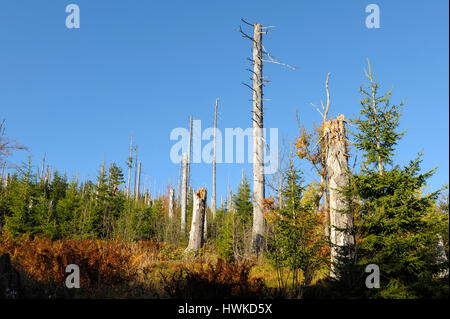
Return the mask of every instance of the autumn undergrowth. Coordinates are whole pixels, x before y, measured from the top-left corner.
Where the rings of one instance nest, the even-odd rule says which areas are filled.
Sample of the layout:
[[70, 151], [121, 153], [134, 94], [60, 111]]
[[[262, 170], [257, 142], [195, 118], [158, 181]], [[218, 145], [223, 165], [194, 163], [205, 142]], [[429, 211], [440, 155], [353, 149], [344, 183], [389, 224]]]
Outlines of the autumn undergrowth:
[[[0, 235], [0, 254], [9, 253], [14, 267], [19, 272], [21, 279], [21, 288], [20, 297], [25, 298], [191, 298], [260, 298], [283, 297], [287, 295], [277, 289], [275, 270], [262, 259], [228, 262], [218, 256], [213, 246], [205, 245], [196, 257], [188, 257], [184, 255], [184, 247], [173, 244], [158, 242], [150, 240], [131, 242], [116, 240], [80, 239], [82, 240], [66, 239], [53, 241], [45, 237], [37, 236], [24, 236], [14, 237], [3, 231]], [[77, 264], [80, 269], [80, 289], [66, 289], [66, 267], [70, 264]]]

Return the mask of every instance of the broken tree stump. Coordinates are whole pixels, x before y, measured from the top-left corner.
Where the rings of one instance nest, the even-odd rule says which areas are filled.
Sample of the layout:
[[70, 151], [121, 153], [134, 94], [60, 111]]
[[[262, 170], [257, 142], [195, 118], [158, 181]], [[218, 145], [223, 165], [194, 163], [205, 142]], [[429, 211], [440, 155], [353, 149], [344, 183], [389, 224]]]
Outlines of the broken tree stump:
[[206, 212], [207, 194], [207, 190], [203, 188], [198, 190], [194, 195], [193, 200], [193, 214], [188, 246], [185, 251], [185, 253], [191, 252], [191, 251], [195, 253], [202, 248], [204, 242], [203, 237], [205, 218]]
[[337, 277], [335, 265], [340, 259], [343, 250], [348, 246], [354, 243], [354, 239], [350, 231], [353, 226], [353, 216], [348, 210], [348, 204], [343, 193], [343, 189], [348, 185], [349, 179], [347, 143], [345, 123], [345, 117], [341, 114], [336, 119], [325, 122], [324, 133], [326, 152], [326, 161], [328, 176], [330, 220], [331, 262], [332, 262], [330, 276]]

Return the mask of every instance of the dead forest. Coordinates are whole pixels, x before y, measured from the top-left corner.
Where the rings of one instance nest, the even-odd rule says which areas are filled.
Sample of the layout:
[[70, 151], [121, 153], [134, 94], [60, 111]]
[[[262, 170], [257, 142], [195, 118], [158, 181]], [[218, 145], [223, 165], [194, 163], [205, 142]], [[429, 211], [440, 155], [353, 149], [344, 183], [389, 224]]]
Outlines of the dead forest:
[[[246, 115], [251, 110], [252, 144], [252, 173], [242, 172], [240, 184], [229, 187], [226, 198], [217, 198], [216, 184], [224, 185], [227, 181], [216, 180], [216, 130], [227, 125], [217, 118], [221, 108], [220, 91], [216, 100], [211, 101], [214, 136], [213, 162], [210, 166], [211, 189], [192, 187], [191, 160], [193, 116], [185, 120], [190, 132], [188, 147], [176, 169], [178, 173], [177, 183], [156, 194], [146, 188], [138, 148], [131, 132], [129, 149], [124, 150], [124, 164], [101, 162], [96, 178], [89, 180], [77, 174], [71, 177], [50, 165], [51, 159], [45, 157], [36, 164], [31, 157], [27, 163], [10, 163], [11, 153], [28, 151], [26, 147], [8, 136], [5, 121], [0, 124], [0, 282], [0, 297], [9, 298], [247, 298], [448, 298], [448, 188], [424, 192], [424, 186], [435, 170], [421, 171], [421, 153], [404, 167], [395, 162], [394, 154], [400, 151], [396, 144], [406, 133], [398, 130], [402, 114], [409, 110], [402, 102], [394, 104], [402, 93], [387, 90], [377, 81], [369, 59], [362, 73], [366, 79], [358, 89], [361, 97], [357, 114], [341, 114], [338, 105], [332, 104], [333, 82], [332, 70], [323, 77], [324, 98], [320, 105], [310, 105], [317, 113], [318, 123], [302, 123], [300, 109], [285, 121], [298, 126], [298, 135], [280, 146], [277, 171], [269, 175], [264, 173], [264, 155], [267, 144], [264, 138], [264, 89], [269, 83], [263, 74], [264, 64], [272, 63], [281, 68], [296, 69], [283, 61], [276, 60], [264, 46], [263, 41], [273, 27], [242, 20], [239, 34], [252, 50], [251, 57], [241, 56], [249, 61], [250, 83], [243, 82], [251, 97]], [[71, 263], [80, 267], [80, 289], [68, 289], [66, 268]], [[303, 171], [306, 164], [313, 168], [314, 181], [305, 182]], [[380, 276], [367, 271], [369, 265], [376, 265]]]

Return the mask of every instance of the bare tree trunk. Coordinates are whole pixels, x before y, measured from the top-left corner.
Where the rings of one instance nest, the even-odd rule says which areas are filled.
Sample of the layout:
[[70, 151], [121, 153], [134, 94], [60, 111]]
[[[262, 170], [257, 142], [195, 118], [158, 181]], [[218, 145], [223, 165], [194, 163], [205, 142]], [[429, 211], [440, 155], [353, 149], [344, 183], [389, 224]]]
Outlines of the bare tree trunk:
[[230, 188], [228, 191], [227, 209], [227, 211], [231, 212], [232, 210], [232, 191]]
[[171, 221], [173, 220], [174, 208], [174, 189], [171, 187], [169, 190], [169, 220]]
[[183, 162], [183, 158], [180, 162], [179, 176], [178, 180], [177, 197], [177, 204], [179, 208], [181, 205], [181, 185], [183, 170], [182, 172]]
[[201, 248], [203, 244], [203, 236], [204, 220], [206, 212], [207, 193], [206, 189], [200, 189], [194, 194], [193, 201], [193, 212], [191, 228], [188, 246], [185, 251], [186, 253], [191, 251], [198, 252]]
[[323, 209], [325, 213], [324, 228], [325, 237], [329, 239], [330, 233], [329, 228], [330, 222], [329, 209], [329, 201], [327, 183], [326, 178], [325, 176], [321, 176], [321, 184], [323, 203]]
[[129, 198], [130, 194], [130, 186], [131, 178], [132, 160], [132, 156], [133, 136], [133, 132], [131, 132], [131, 136], [130, 151], [130, 155], [129, 160], [127, 164], [128, 164], [128, 173], [127, 190], [127, 195]]
[[203, 242], [206, 242], [207, 240], [207, 234], [208, 236], [207, 227], [208, 222], [207, 219], [207, 214], [205, 209], [204, 219], [203, 232]]
[[263, 90], [262, 69], [263, 65], [262, 60], [262, 26], [259, 24], [254, 24], [253, 49], [253, 137], [253, 220], [252, 243], [252, 249], [257, 255], [264, 246], [264, 239], [266, 227], [264, 217], [264, 212], [262, 204], [265, 196], [264, 160], [263, 125]]
[[182, 186], [181, 207], [181, 230], [184, 234], [186, 230], [186, 226], [187, 206], [187, 159], [187, 155], [185, 152], [183, 155], [183, 177]]
[[135, 149], [135, 172], [134, 181], [133, 190], [136, 194], [136, 188], [137, 176], [138, 164], [137, 166], [138, 162], [138, 147], [136, 144]]
[[140, 184], [141, 168], [141, 162], [139, 162], [138, 165], [137, 182], [135, 192], [135, 201], [137, 202], [139, 198], [140, 190]]
[[[2, 184], [0, 185], [4, 185], [4, 175], [6, 167], [6, 163], [5, 161], [2, 165], [1, 181]], [[42, 181], [42, 177], [41, 178], [41, 183]], [[40, 174], [42, 175], [42, 173]]]
[[331, 227], [330, 231], [331, 251], [331, 261], [332, 263], [330, 276], [336, 277], [335, 263], [338, 262], [343, 247], [354, 243], [354, 238], [349, 232], [353, 226], [353, 216], [348, 210], [348, 204], [343, 193], [343, 188], [347, 186], [349, 181], [348, 160], [345, 121], [345, 117], [341, 114], [334, 120], [327, 121], [324, 131], [325, 137], [325, 143], [327, 150], [327, 158], [326, 158], [328, 177], [328, 184], [330, 200], [330, 219]]
[[212, 218], [215, 219], [216, 215], [216, 140], [217, 120], [218, 99], [216, 99], [215, 107], [214, 128], [214, 137], [213, 158], [213, 182], [212, 189], [211, 206]]
[[188, 152], [187, 157], [188, 155], [187, 162], [187, 186], [191, 185], [190, 184], [190, 165], [191, 155], [192, 143], [193, 125], [193, 120], [191, 115], [190, 118], [190, 122], [189, 139], [188, 148]]
[[45, 164], [46, 154], [44, 154], [43, 159], [41, 171], [40, 176], [40, 182], [43, 183], [44, 172], [45, 168]]

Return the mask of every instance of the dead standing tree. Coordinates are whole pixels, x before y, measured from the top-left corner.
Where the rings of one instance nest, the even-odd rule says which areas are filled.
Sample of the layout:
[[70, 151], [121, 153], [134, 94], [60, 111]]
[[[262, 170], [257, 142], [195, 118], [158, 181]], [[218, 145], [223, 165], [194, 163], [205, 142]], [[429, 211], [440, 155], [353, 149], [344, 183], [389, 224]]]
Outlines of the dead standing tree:
[[187, 163], [187, 185], [189, 188], [190, 182], [190, 167], [192, 143], [193, 125], [193, 119], [191, 115], [190, 117], [190, 121], [189, 140], [188, 144]]
[[259, 23], [251, 24], [242, 19], [240, 20], [253, 28], [253, 37], [243, 32], [242, 28], [239, 30], [243, 37], [252, 41], [253, 58], [249, 59], [253, 66], [253, 70], [248, 69], [252, 74], [252, 86], [242, 83], [252, 90], [252, 95], [253, 109], [252, 113], [253, 129], [253, 219], [252, 242], [252, 251], [257, 254], [265, 245], [266, 222], [264, 216], [263, 201], [265, 197], [264, 155], [264, 147], [265, 145], [263, 133], [263, 86], [270, 81], [263, 80], [263, 62], [269, 62], [286, 66], [295, 69], [288, 65], [275, 60], [264, 47], [262, 44], [262, 33], [267, 34], [268, 30], [274, 26], [264, 27]]
[[12, 155], [13, 152], [17, 150], [23, 150], [28, 151], [28, 148], [22, 145], [16, 141], [8, 137], [5, 133], [6, 127], [6, 123], [4, 119], [0, 121], [0, 162], [4, 163], [5, 166], [6, 164], [6, 158]]
[[348, 212], [348, 204], [343, 193], [343, 189], [348, 185], [349, 178], [347, 140], [346, 136], [345, 117], [341, 114], [334, 120], [327, 121], [324, 130], [324, 137], [327, 157], [326, 160], [328, 175], [328, 185], [330, 201], [330, 221], [331, 227], [330, 231], [331, 251], [331, 276], [336, 277], [335, 269], [334, 265], [338, 262], [343, 249], [348, 246], [354, 244], [354, 239], [350, 229], [353, 227], [353, 215]]
[[138, 202], [140, 194], [140, 187], [141, 169], [141, 162], [138, 163], [137, 178], [137, 183], [135, 189], [135, 201]]
[[202, 248], [204, 241], [204, 222], [206, 213], [207, 199], [207, 191], [204, 187], [195, 193], [193, 197], [193, 210], [192, 221], [189, 239], [189, 243], [187, 249], [186, 247], [185, 253], [192, 252], [196, 253]]
[[169, 193], [169, 220], [171, 221], [173, 220], [174, 210], [174, 189], [171, 187], [170, 186]]
[[214, 126], [214, 135], [213, 156], [213, 180], [212, 189], [211, 206], [211, 210], [213, 219], [215, 219], [216, 215], [216, 147], [217, 141], [216, 143], [217, 133], [217, 117], [218, 103], [218, 99], [216, 99], [215, 107]]
[[[326, 158], [327, 158], [325, 140], [325, 127], [327, 124], [330, 105], [329, 80], [330, 74], [328, 72], [325, 85], [327, 98], [325, 105], [321, 99], [321, 105], [322, 111], [320, 111], [318, 107], [312, 103], [311, 104], [319, 113], [323, 119], [320, 127], [313, 127], [313, 133], [309, 134], [306, 129], [306, 128], [300, 125], [300, 121], [297, 112], [297, 121], [300, 134], [300, 138], [296, 141], [297, 154], [300, 158], [305, 159], [312, 164], [320, 179], [320, 192], [318, 198], [319, 201], [323, 199], [322, 204], [322, 208], [325, 214], [324, 229], [325, 236], [329, 239], [329, 215], [328, 176]], [[314, 145], [312, 149], [308, 147], [313, 144]]]
[[130, 152], [130, 155], [127, 162], [128, 170], [127, 190], [127, 196], [130, 197], [131, 192], [130, 188], [131, 178], [131, 173], [133, 162], [133, 132], [131, 132]]
[[184, 234], [186, 230], [187, 206], [187, 173], [188, 175], [187, 168], [187, 154], [185, 153], [184, 152], [182, 161], [183, 171], [182, 185], [181, 200], [181, 226], [180, 224], [181, 232]]

